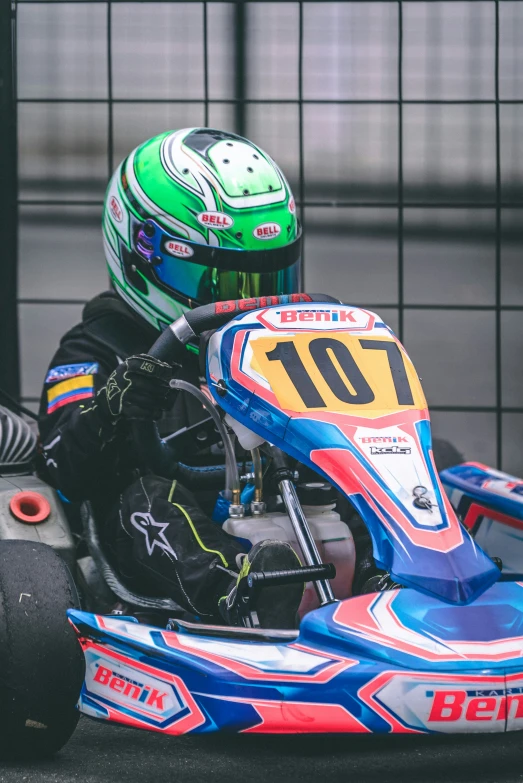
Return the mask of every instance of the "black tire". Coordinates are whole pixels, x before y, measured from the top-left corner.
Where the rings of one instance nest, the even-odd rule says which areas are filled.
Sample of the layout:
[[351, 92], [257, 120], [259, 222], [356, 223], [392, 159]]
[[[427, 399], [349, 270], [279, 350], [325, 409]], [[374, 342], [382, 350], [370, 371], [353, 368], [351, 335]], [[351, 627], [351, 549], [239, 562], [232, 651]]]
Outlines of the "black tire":
[[6, 760], [50, 757], [65, 744], [75, 729], [79, 716], [76, 706], [85, 673], [84, 657], [74, 631], [67, 620], [66, 609], [78, 606], [78, 597], [70, 572], [62, 559], [47, 545], [19, 540], [0, 540], [0, 759]]
[[465, 462], [465, 458], [453, 444], [446, 440], [435, 438], [433, 438], [433, 453], [436, 466], [438, 472], [459, 464]]

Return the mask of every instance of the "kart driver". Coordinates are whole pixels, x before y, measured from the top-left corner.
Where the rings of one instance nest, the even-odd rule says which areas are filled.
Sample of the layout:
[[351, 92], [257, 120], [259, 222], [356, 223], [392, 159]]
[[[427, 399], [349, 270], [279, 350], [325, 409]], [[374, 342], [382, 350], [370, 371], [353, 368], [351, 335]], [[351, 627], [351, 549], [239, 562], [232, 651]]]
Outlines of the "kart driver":
[[[141, 144], [118, 166], [108, 186], [103, 212], [103, 236], [111, 289], [94, 298], [84, 308], [82, 322], [66, 332], [49, 366], [40, 403], [39, 420], [46, 477], [69, 501], [90, 500], [98, 518], [105, 547], [127, 584], [151, 595], [166, 594], [204, 621], [239, 623], [235, 584], [251, 570], [293, 569], [301, 563], [288, 543], [264, 540], [244, 554], [244, 548], [205, 515], [192, 494], [178, 482], [136, 472], [141, 458], [129, 434], [132, 419], [158, 420], [161, 435], [171, 434], [204, 418], [204, 412], [195, 398], [175, 392], [168, 383], [175, 376], [200, 386], [197, 347], [189, 345], [182, 365], [174, 368], [146, 354], [163, 329], [189, 308], [210, 302], [296, 292], [299, 286], [301, 235], [293, 197], [283, 173], [269, 156], [245, 138], [217, 130], [198, 128], [166, 132]], [[303, 589], [302, 584], [262, 589], [256, 607], [261, 627], [293, 628]]]

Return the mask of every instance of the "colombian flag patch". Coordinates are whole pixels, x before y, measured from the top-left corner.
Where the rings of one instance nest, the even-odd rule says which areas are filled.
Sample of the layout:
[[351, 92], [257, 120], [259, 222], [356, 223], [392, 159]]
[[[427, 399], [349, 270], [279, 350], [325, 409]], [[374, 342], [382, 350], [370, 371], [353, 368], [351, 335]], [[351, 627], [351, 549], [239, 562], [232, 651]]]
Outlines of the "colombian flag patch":
[[50, 414], [61, 407], [73, 402], [91, 398], [94, 396], [94, 376], [91, 374], [71, 378], [58, 383], [46, 391], [48, 402], [47, 413]]
[[83, 362], [69, 365], [61, 365], [49, 369], [45, 382], [46, 383], [52, 383], [65, 380], [80, 375], [86, 376], [95, 374], [98, 372], [99, 366], [97, 362]]

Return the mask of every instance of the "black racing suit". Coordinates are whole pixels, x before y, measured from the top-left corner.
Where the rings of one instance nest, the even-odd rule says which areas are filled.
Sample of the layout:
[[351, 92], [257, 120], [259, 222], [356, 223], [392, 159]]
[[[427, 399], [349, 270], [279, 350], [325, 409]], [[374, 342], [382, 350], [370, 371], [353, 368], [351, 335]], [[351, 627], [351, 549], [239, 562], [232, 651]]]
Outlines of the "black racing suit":
[[[109, 376], [122, 360], [130, 356], [147, 352], [158, 337], [158, 332], [141, 319], [111, 290], [90, 301], [84, 309], [82, 322], [67, 332], [50, 364], [40, 403], [39, 422], [42, 450], [42, 475], [70, 501], [89, 500], [94, 508], [103, 541], [114, 563], [136, 591], [171, 596], [189, 611], [209, 619], [217, 616], [217, 602], [231, 583], [231, 569], [235, 571], [235, 556], [243, 549], [205, 515], [192, 495], [176, 482], [138, 473], [137, 466], [141, 463], [138, 444], [133, 442], [128, 421], [124, 419], [113, 425], [104, 422], [93, 404], [97, 392], [104, 387]], [[173, 433], [206, 417], [198, 400], [185, 394], [179, 394], [171, 411], [159, 422], [160, 434]], [[199, 385], [199, 358], [189, 351], [176, 376]]]

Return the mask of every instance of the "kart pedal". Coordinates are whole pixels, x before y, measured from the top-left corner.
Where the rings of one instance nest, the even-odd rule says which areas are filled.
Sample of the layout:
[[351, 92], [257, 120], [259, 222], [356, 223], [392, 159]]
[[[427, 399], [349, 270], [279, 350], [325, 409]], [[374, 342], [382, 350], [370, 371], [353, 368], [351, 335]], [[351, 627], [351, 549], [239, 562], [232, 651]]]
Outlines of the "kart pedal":
[[244, 627], [259, 628], [259, 623], [254, 607], [257, 596], [264, 587], [303, 583], [311, 581], [334, 578], [336, 574], [336, 569], [333, 563], [314, 566], [305, 566], [294, 569], [270, 571], [251, 572], [240, 580], [237, 587], [237, 598]]
[[323, 579], [333, 579], [336, 575], [336, 568], [332, 563], [315, 566], [304, 566], [294, 569], [274, 571], [268, 571], [252, 572], [242, 579], [240, 583], [246, 580], [250, 590], [257, 589], [267, 586], [301, 583]]

